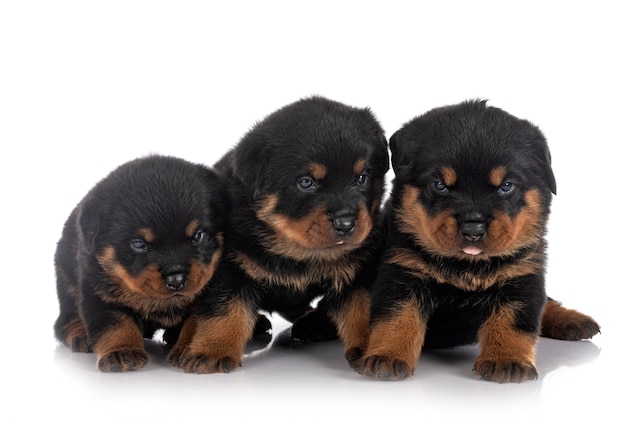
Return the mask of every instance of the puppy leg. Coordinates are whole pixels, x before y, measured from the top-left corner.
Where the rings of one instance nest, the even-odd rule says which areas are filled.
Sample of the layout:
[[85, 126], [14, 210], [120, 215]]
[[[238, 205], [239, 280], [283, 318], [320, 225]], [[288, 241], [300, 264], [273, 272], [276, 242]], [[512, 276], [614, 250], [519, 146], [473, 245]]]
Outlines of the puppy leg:
[[[187, 373], [227, 373], [242, 365], [243, 356], [246, 343], [251, 339], [257, 319], [257, 313], [241, 299], [233, 299], [229, 303], [225, 314], [212, 316], [196, 316], [183, 326], [179, 340], [180, 346], [175, 348], [169, 357], [171, 363], [183, 369]], [[180, 351], [184, 346], [184, 351]]]
[[196, 316], [191, 314], [184, 322], [178, 333], [175, 341], [168, 355], [168, 361], [173, 364], [178, 363], [185, 350], [189, 345], [191, 343], [196, 331]]
[[359, 374], [382, 380], [398, 380], [403, 379], [413, 374], [423, 345], [426, 332], [426, 321], [413, 300], [394, 304], [393, 315], [374, 320], [372, 324], [368, 347], [364, 356], [353, 364], [354, 370]]
[[336, 326], [339, 338], [343, 341], [345, 350], [345, 357], [350, 363], [361, 357], [367, 345], [370, 315], [371, 298], [370, 293], [364, 290], [357, 290], [352, 293], [348, 299], [343, 301], [336, 310], [331, 306], [329, 316], [334, 322]]
[[134, 321], [130, 316], [120, 314], [116, 318], [114, 324], [106, 328], [95, 340], [93, 349], [98, 358], [98, 369], [104, 372], [124, 371], [140, 369], [148, 362], [148, 356], [144, 349], [144, 341], [142, 333]]
[[600, 332], [600, 326], [593, 318], [576, 310], [563, 307], [560, 303], [553, 299], [549, 298], [542, 315], [541, 328], [541, 336], [547, 337], [555, 339], [577, 341], [584, 339], [589, 339]]
[[55, 324], [55, 332], [57, 339], [61, 340], [66, 345], [74, 352], [91, 352], [91, 348], [88, 342], [87, 333], [87, 329], [85, 324], [77, 314], [70, 316], [59, 316]]
[[534, 333], [522, 332], [515, 327], [516, 311], [515, 307], [509, 304], [502, 306], [485, 321], [479, 330], [478, 337], [481, 352], [474, 364], [474, 371], [483, 379], [502, 383], [509, 382], [521, 382], [525, 380], [537, 379], [538, 376], [534, 361], [535, 357], [535, 346], [538, 337]]

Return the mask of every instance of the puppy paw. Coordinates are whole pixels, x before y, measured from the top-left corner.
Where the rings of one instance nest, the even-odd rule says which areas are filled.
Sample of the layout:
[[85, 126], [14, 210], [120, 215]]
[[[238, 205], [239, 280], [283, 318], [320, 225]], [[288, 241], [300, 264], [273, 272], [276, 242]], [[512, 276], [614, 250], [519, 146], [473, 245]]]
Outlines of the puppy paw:
[[583, 315], [566, 322], [558, 323], [554, 323], [551, 325], [543, 325], [541, 336], [557, 339], [572, 341], [578, 341], [591, 338], [595, 335], [600, 333], [600, 327], [596, 321], [589, 317]]
[[184, 354], [175, 361], [171, 363], [180, 368], [186, 373], [206, 374], [217, 373], [228, 373], [241, 366], [241, 360], [231, 357], [226, 357], [212, 358], [211, 356], [204, 354], [199, 353], [195, 354]]
[[530, 363], [523, 363], [507, 361], [500, 362], [491, 360], [484, 360], [479, 358], [475, 363], [473, 371], [481, 377], [481, 379], [491, 381], [502, 383], [519, 383], [528, 380], [535, 380], [539, 377], [534, 365]]
[[563, 307], [558, 301], [550, 300], [546, 306], [542, 316], [541, 327], [541, 335], [545, 337], [556, 339], [572, 341], [578, 341], [584, 339], [589, 339], [600, 332], [600, 326], [593, 318], [576, 310]]
[[355, 369], [355, 367], [359, 362], [359, 361], [363, 355], [363, 351], [359, 348], [353, 347], [354, 348], [349, 348], [345, 353], [344, 355], [349, 364], [352, 369]]
[[181, 347], [175, 344], [170, 350], [167, 356], [167, 361], [171, 364], [177, 367], [181, 367], [179, 363], [180, 363], [182, 357], [186, 347]]
[[72, 337], [67, 339], [66, 343], [73, 352], [84, 352], [88, 353], [92, 352], [91, 346], [88, 344], [86, 336], [78, 336]]
[[99, 358], [98, 363], [98, 370], [105, 372], [120, 372], [140, 369], [146, 365], [148, 361], [148, 355], [144, 350], [138, 349], [128, 349], [126, 350], [112, 351]]
[[362, 375], [379, 380], [401, 380], [413, 374], [413, 370], [409, 364], [402, 360], [378, 355], [371, 355], [358, 360], [353, 367], [356, 372]]

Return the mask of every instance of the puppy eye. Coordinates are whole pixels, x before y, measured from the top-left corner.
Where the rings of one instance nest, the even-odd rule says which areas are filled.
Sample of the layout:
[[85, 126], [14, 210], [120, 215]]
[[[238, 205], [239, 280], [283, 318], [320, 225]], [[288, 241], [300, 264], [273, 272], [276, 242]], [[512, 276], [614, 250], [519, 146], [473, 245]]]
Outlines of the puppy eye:
[[317, 187], [314, 180], [310, 177], [306, 176], [300, 178], [297, 183], [298, 188], [303, 191], [312, 191], [316, 189]]
[[206, 236], [204, 231], [200, 230], [198, 230], [194, 235], [192, 238], [192, 243], [195, 245], [197, 245], [204, 240]]
[[448, 191], [448, 187], [440, 180], [437, 180], [433, 182], [433, 186], [435, 190], [439, 192], [444, 193]]
[[357, 185], [364, 185], [368, 182], [370, 177], [369, 176], [367, 173], [363, 173], [358, 176], [357, 175], [356, 181]]
[[514, 184], [508, 181], [506, 181], [498, 188], [497, 192], [502, 195], [507, 195], [511, 193], [514, 190], [515, 186]]
[[144, 253], [148, 251], [148, 246], [143, 240], [139, 239], [135, 239], [130, 242], [130, 246], [133, 251], [137, 253]]

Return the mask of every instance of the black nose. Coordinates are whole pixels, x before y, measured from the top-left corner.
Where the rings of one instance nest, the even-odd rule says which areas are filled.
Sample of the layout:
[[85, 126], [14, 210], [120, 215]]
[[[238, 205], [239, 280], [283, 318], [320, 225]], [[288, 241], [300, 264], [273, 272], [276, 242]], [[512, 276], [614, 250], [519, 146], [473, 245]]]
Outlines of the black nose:
[[187, 273], [186, 269], [182, 266], [173, 266], [165, 270], [167, 271], [163, 272], [163, 275], [166, 288], [170, 291], [178, 291], [182, 290], [186, 287], [187, 281]]
[[354, 213], [348, 210], [343, 209], [331, 215], [331, 219], [333, 227], [338, 235], [343, 236], [353, 232], [355, 225], [355, 217]]
[[472, 242], [476, 242], [481, 240], [486, 234], [488, 222], [486, 217], [481, 213], [475, 212], [477, 213], [471, 213], [465, 216], [465, 218], [461, 221], [460, 226], [460, 232], [463, 238], [468, 241]]

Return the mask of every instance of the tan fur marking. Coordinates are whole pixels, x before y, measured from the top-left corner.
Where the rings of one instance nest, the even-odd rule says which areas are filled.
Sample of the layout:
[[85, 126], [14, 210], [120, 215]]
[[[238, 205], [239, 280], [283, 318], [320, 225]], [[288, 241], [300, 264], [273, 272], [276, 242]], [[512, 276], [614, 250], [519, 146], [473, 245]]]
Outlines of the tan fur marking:
[[271, 195], [260, 201], [256, 216], [271, 227], [273, 231], [262, 239], [263, 247], [275, 254], [281, 255], [298, 260], [330, 260], [337, 259], [349, 252], [359, 247], [369, 234], [373, 226], [372, 217], [363, 204], [360, 205], [356, 220], [355, 229], [351, 235], [342, 237], [337, 234], [333, 227], [326, 210], [322, 209], [313, 210], [301, 219], [293, 219], [287, 216], [276, 213], [275, 208], [278, 201], [277, 195]]
[[419, 195], [419, 189], [413, 186], [405, 185], [402, 195], [400, 209], [395, 211], [399, 222], [399, 229], [403, 232], [413, 236], [414, 240], [425, 249], [432, 254], [449, 256], [456, 255], [460, 249], [458, 227], [456, 220], [452, 212], [443, 212], [438, 215], [433, 217], [429, 216], [425, 209], [417, 199]]
[[440, 171], [444, 184], [448, 187], [454, 186], [457, 180], [457, 176], [456, 172], [453, 168], [446, 166], [445, 166], [440, 169]]
[[120, 314], [117, 319], [114, 325], [111, 327], [97, 339], [93, 349], [99, 359], [107, 354], [115, 351], [128, 350], [143, 350], [143, 337], [137, 326], [132, 319], [128, 316]]
[[117, 284], [117, 289], [110, 293], [103, 291], [97, 291], [105, 301], [123, 304], [131, 308], [145, 319], [154, 318], [153, 313], [159, 313], [162, 324], [167, 327], [179, 324], [183, 314], [173, 312], [188, 307], [202, 289], [212, 277], [215, 270], [218, 265], [221, 254], [221, 248], [216, 251], [209, 265], [205, 265], [195, 260], [191, 260], [187, 286], [185, 290], [174, 293], [167, 290], [156, 264], [150, 265], [136, 276], [132, 276], [116, 259], [114, 247], [105, 247], [103, 254], [98, 257], [98, 261], [111, 280]]
[[177, 340], [173, 346], [168, 355], [168, 360], [175, 362], [178, 360], [185, 350], [191, 343], [196, 333], [196, 316], [192, 313], [185, 321], [182, 326], [179, 336]]
[[499, 166], [492, 169], [489, 176], [490, 183], [495, 187], [497, 187], [501, 186], [507, 173], [505, 168], [503, 166]]
[[156, 236], [153, 231], [149, 228], [140, 228], [138, 232], [141, 237], [147, 242], [153, 242], [156, 238]]
[[187, 237], [193, 237], [197, 231], [199, 226], [199, 222], [195, 219], [194, 218], [187, 226], [185, 230], [185, 233]]
[[396, 305], [396, 310], [393, 315], [389, 318], [375, 322], [372, 327], [368, 347], [366, 351], [366, 356], [383, 356], [392, 359], [398, 359], [407, 363], [413, 371], [421, 353], [425, 337], [427, 323], [421, 315], [416, 304], [411, 301]]
[[330, 316], [337, 326], [338, 334], [344, 345], [346, 352], [352, 348], [356, 348], [361, 351], [365, 351], [367, 343], [369, 328], [371, 296], [368, 292], [361, 290], [354, 293], [350, 300], [345, 303], [337, 312]]
[[516, 330], [514, 326], [515, 322], [515, 305], [510, 304], [502, 307], [488, 318], [483, 324], [478, 332], [478, 338], [481, 351], [479, 358], [483, 361], [506, 362], [517, 362], [532, 365], [534, 366], [536, 337]]
[[288, 275], [278, 272], [272, 268], [267, 268], [264, 264], [257, 261], [245, 254], [240, 252], [236, 252], [233, 257], [236, 262], [240, 265], [247, 275], [256, 281], [264, 282], [272, 285], [287, 286], [297, 290], [304, 290], [310, 285], [325, 280], [330, 280], [334, 289], [339, 293], [352, 282], [356, 273], [359, 268], [359, 264], [353, 260], [350, 260], [344, 257], [333, 261], [323, 260], [314, 260], [307, 265], [307, 270], [296, 274]]
[[132, 276], [116, 259], [116, 254], [115, 249], [111, 246], [107, 246], [98, 258], [98, 262], [109, 276], [115, 281], [123, 284], [124, 287], [132, 292], [154, 297], [164, 297], [169, 296], [163, 282], [162, 278], [155, 263], [148, 266], [140, 273], [136, 276]]
[[467, 291], [483, 290], [492, 286], [503, 283], [510, 279], [531, 274], [536, 274], [539, 269], [538, 263], [540, 258], [537, 253], [530, 253], [517, 262], [508, 266], [504, 266], [488, 274], [476, 275], [470, 272], [462, 273], [446, 273], [440, 267], [431, 265], [423, 260], [411, 250], [398, 248], [392, 250], [385, 261], [391, 264], [395, 264], [403, 267], [409, 271], [412, 275], [418, 278], [427, 278], [432, 279], [439, 283], [446, 283]]
[[316, 163], [314, 163], [309, 166], [309, 170], [311, 174], [317, 181], [322, 180], [326, 177], [327, 171], [326, 166], [322, 164]]
[[366, 162], [365, 159], [358, 159], [355, 163], [353, 168], [355, 175], [361, 175], [365, 169]]
[[550, 300], [546, 305], [542, 314], [541, 327], [541, 335], [556, 339], [569, 340], [577, 340], [590, 338], [599, 333], [600, 329], [599, 325], [593, 318], [574, 309], [570, 309], [563, 307], [558, 301]]
[[495, 256], [504, 256], [512, 254], [521, 249], [541, 242], [541, 228], [543, 223], [541, 213], [543, 208], [542, 197], [538, 190], [528, 191], [525, 195], [526, 205], [517, 216], [512, 218], [503, 212], [495, 212], [492, 221], [487, 230], [487, 236], [482, 246], [483, 254], [471, 257], [461, 252], [463, 241], [459, 234], [458, 224], [452, 211], [443, 211], [434, 216], [430, 216], [418, 200], [419, 188], [405, 184], [400, 207], [396, 211], [397, 218], [400, 230], [412, 236], [415, 242], [421, 246], [429, 253], [448, 257], [458, 257], [467, 260], [485, 260]]
[[86, 352], [88, 350], [87, 339], [87, 329], [85, 324], [79, 316], [75, 316], [69, 323], [65, 325], [64, 330], [66, 334], [65, 344], [76, 351]]
[[239, 363], [243, 357], [245, 346], [248, 340], [251, 339], [256, 321], [256, 315], [252, 310], [239, 300], [231, 300], [228, 306], [228, 310], [225, 315], [208, 318], [197, 318], [195, 322], [195, 335], [189, 345], [187, 354], [204, 354], [212, 358], [231, 357]]
[[485, 244], [485, 249], [496, 251], [511, 252], [530, 245], [538, 243], [541, 239], [541, 227], [542, 223], [541, 213], [543, 205], [540, 194], [538, 190], [530, 190], [525, 194], [526, 206], [522, 209], [518, 215], [513, 218], [502, 212], [494, 213], [494, 218], [488, 228], [488, 234]]
[[212, 279], [213, 275], [219, 264], [222, 253], [223, 237], [220, 232], [216, 237], [217, 238], [219, 247], [215, 250], [208, 265], [206, 265], [196, 260], [192, 260], [190, 266], [188, 277], [188, 281], [186, 289], [193, 295], [197, 293]]

